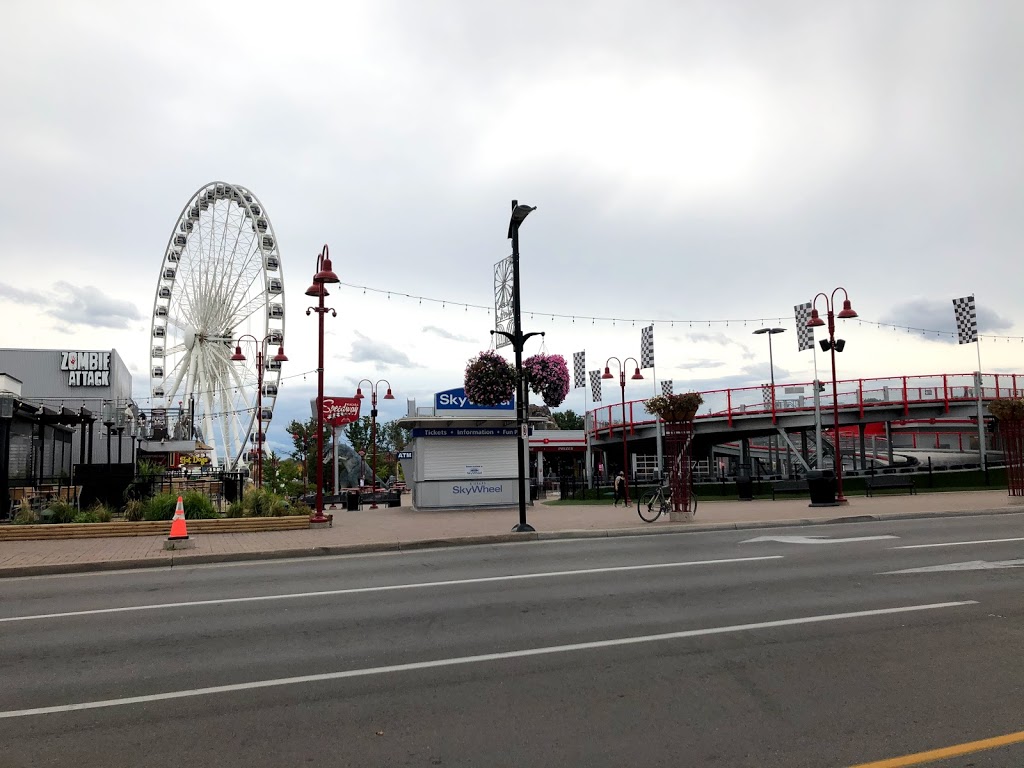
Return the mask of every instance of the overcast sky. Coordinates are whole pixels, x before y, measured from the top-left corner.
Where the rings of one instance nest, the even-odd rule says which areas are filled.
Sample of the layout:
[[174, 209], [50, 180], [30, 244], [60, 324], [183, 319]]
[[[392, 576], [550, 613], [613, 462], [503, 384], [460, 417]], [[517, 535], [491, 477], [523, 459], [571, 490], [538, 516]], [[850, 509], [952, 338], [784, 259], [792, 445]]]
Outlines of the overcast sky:
[[[461, 385], [464, 363], [491, 341], [494, 263], [511, 252], [506, 236], [511, 198], [538, 207], [520, 230], [524, 330], [545, 330], [548, 353], [587, 352], [588, 369], [602, 366], [608, 356], [639, 356], [640, 326], [656, 320], [656, 377], [703, 389], [760, 384], [768, 378], [767, 337], [750, 334], [765, 323], [789, 328], [773, 340], [776, 381], [809, 382], [815, 375], [811, 352], [797, 352], [792, 305], [844, 285], [862, 320], [841, 327], [848, 344], [839, 361], [841, 378], [972, 371], [978, 366], [976, 346], [906, 328], [953, 331], [952, 298], [975, 294], [983, 332], [984, 370], [1024, 372], [1021, 245], [1024, 222], [1024, 4], [1017, 2], [682, 2], [448, 2], [88, 3], [6, 0], [0, 30], [0, 313], [0, 347], [117, 349], [133, 372], [136, 397], [147, 398], [150, 316], [165, 244], [182, 206], [197, 189], [215, 179], [245, 185], [261, 199], [281, 243], [289, 361], [269, 441], [287, 452], [286, 422], [307, 417], [316, 382], [316, 318], [304, 315], [317, 252], [327, 242], [342, 281], [329, 299], [339, 316], [327, 319], [327, 393], [346, 396], [361, 377], [389, 379], [399, 400], [380, 409], [383, 419], [400, 415], [409, 396], [423, 403], [437, 390]], [[626, 397], [650, 394], [651, 380], [628, 388]], [[583, 410], [583, 390], [574, 391], [565, 405]]]

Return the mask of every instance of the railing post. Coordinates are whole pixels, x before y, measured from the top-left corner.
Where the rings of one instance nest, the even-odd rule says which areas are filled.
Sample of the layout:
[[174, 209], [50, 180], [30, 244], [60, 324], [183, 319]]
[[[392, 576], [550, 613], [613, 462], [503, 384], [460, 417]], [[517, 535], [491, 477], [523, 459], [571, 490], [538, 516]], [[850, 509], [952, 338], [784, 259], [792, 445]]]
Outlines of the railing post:
[[863, 385], [863, 379], [858, 378], [858, 393], [859, 413], [859, 417], [863, 420], [864, 414]]
[[909, 416], [909, 408], [907, 388], [907, 377], [903, 375], [902, 380], [902, 393], [903, 399], [904, 417]]
[[943, 374], [943, 397], [944, 413], [949, 413], [949, 402], [948, 383], [947, 374]]
[[731, 401], [731, 388], [726, 390], [727, 396], [727, 422], [729, 427], [733, 426], [732, 408]]

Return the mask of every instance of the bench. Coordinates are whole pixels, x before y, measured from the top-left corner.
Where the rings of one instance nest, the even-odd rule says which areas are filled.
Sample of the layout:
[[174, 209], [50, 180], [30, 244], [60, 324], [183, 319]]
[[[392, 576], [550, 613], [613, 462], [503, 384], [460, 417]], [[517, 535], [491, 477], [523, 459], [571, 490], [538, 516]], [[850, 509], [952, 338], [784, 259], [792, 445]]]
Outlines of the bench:
[[799, 479], [797, 480], [788, 480], [776, 481], [771, 483], [772, 498], [774, 501], [777, 493], [786, 493], [809, 492], [809, 487], [806, 479]]
[[894, 475], [884, 475], [865, 478], [865, 492], [868, 497], [872, 496], [872, 492], [876, 490], [905, 489], [909, 489], [911, 495], [916, 493], [913, 477]]

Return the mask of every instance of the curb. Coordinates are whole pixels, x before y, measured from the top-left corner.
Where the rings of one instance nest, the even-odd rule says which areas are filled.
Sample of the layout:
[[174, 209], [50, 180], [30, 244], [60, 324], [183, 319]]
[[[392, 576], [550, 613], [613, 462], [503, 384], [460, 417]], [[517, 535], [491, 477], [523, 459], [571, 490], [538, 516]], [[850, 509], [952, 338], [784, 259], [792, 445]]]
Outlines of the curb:
[[834, 518], [799, 518], [769, 521], [751, 521], [716, 523], [668, 523], [617, 529], [588, 529], [496, 534], [385, 542], [246, 552], [169, 555], [138, 559], [46, 564], [28, 566], [0, 567], [0, 579], [35, 576], [178, 567], [207, 564], [321, 557], [330, 556], [409, 551], [466, 546], [598, 538], [631, 537], [825, 525], [900, 520], [1022, 514], [1020, 507], [983, 510], [924, 512], [902, 512], [873, 515], [842, 516]]

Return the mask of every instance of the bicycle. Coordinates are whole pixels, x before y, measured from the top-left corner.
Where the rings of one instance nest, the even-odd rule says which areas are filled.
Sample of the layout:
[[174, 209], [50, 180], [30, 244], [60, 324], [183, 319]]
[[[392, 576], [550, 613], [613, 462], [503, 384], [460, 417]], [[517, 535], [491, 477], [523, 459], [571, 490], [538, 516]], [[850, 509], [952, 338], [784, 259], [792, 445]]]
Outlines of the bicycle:
[[[649, 523], [656, 521], [662, 514], [667, 514], [672, 509], [671, 494], [671, 486], [661, 486], [656, 489], [642, 493], [638, 500], [638, 513], [641, 519]], [[688, 506], [688, 511], [691, 518], [696, 515], [698, 501], [694, 486], [691, 478]]]

